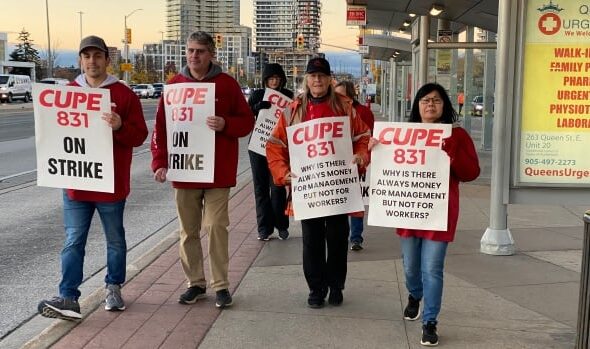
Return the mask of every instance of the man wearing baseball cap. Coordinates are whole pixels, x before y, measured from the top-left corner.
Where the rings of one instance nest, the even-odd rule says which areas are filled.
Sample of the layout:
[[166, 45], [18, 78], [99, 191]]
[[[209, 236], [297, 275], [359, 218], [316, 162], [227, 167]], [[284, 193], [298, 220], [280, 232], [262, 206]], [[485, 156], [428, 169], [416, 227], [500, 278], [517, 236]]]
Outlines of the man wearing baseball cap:
[[114, 193], [109, 193], [67, 189], [63, 193], [63, 215], [65, 230], [65, 240], [61, 255], [62, 278], [59, 287], [59, 295], [50, 300], [42, 300], [38, 306], [39, 313], [45, 317], [72, 320], [82, 319], [78, 299], [81, 294], [79, 288], [83, 279], [83, 268], [86, 242], [93, 214], [98, 211], [107, 242], [107, 272], [105, 276], [106, 292], [105, 309], [110, 311], [126, 309], [121, 294], [121, 286], [125, 281], [127, 249], [123, 224], [123, 216], [126, 199], [130, 191], [130, 171], [133, 147], [142, 145], [148, 134], [147, 128], [139, 99], [127, 86], [119, 82], [118, 78], [107, 73], [107, 68], [110, 63], [107, 47], [103, 39], [97, 36], [89, 36], [81, 40], [79, 50], [79, 60], [82, 73], [69, 85], [87, 88], [102, 88], [110, 91], [111, 112], [103, 113], [102, 119], [112, 128], [114, 171]]

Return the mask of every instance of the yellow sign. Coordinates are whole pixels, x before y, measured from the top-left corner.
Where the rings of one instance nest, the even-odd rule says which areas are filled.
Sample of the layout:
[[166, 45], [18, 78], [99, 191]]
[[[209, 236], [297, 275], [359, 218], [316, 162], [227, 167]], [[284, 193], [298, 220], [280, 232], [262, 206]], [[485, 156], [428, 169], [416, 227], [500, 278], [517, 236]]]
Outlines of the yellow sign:
[[559, 4], [542, 0], [528, 0], [526, 31], [524, 50], [522, 107], [518, 179], [522, 183], [590, 185], [590, 158], [587, 154], [590, 144], [590, 30], [581, 28], [580, 23], [587, 21], [587, 12], [582, 14], [584, 6], [580, 6], [581, 1], [571, 0], [560, 0]]
[[131, 63], [121, 63], [120, 66], [120, 71], [125, 72], [131, 72], [133, 69], [133, 67]]

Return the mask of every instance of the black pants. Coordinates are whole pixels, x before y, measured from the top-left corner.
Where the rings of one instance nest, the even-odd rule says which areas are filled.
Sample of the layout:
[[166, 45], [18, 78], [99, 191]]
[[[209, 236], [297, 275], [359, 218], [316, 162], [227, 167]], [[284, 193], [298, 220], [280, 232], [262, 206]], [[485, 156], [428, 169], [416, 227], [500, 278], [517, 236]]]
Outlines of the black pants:
[[268, 166], [267, 159], [259, 154], [248, 150], [253, 177], [254, 191], [255, 195], [258, 232], [259, 236], [267, 236], [272, 234], [275, 227], [279, 230], [286, 230], [289, 226], [289, 218], [284, 214], [287, 203], [285, 187], [274, 185]]
[[304, 274], [309, 287], [310, 291], [323, 292], [327, 292], [327, 287], [331, 288], [344, 289], [347, 271], [348, 235], [349, 229], [348, 216], [343, 214], [318, 218], [308, 219], [301, 221], [303, 242], [303, 264]]

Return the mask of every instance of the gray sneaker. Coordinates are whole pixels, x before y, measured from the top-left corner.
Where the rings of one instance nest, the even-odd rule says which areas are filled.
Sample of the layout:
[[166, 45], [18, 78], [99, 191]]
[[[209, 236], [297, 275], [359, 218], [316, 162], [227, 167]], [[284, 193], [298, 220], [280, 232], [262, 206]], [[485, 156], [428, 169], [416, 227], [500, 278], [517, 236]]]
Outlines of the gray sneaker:
[[49, 318], [57, 318], [67, 320], [82, 320], [79, 303], [75, 299], [71, 298], [54, 297], [53, 299], [49, 300], [44, 300], [39, 303], [38, 308], [39, 313], [43, 316]]
[[110, 311], [121, 311], [126, 309], [124, 302], [121, 295], [121, 289], [120, 285], [112, 284], [107, 284], [106, 289], [105, 310]]

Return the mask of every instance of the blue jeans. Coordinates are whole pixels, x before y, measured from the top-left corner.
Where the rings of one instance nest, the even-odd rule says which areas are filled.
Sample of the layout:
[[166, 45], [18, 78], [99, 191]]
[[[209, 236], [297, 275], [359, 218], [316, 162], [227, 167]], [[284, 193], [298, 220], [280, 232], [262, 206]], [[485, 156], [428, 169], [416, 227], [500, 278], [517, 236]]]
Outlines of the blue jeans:
[[364, 218], [362, 217], [352, 217], [351, 215], [350, 220], [350, 242], [353, 243], [355, 242], [362, 243], [364, 240], [362, 236], [363, 231], [364, 227]]
[[59, 287], [60, 296], [70, 298], [78, 299], [81, 294], [78, 288], [81, 284], [83, 279], [83, 268], [86, 243], [91, 222], [95, 209], [99, 213], [107, 244], [107, 273], [105, 277], [105, 284], [123, 284], [126, 276], [126, 253], [127, 249], [123, 224], [123, 216], [125, 200], [114, 202], [100, 202], [78, 201], [69, 199], [65, 189], [63, 193], [65, 237], [64, 247], [61, 252], [62, 278]]
[[423, 298], [423, 303], [422, 320], [424, 324], [430, 321], [436, 321], [441, 308], [443, 285], [443, 280], [444, 262], [448, 243], [413, 237], [401, 238], [401, 245], [403, 260], [404, 271], [406, 280], [406, 287], [412, 297], [419, 300]]

